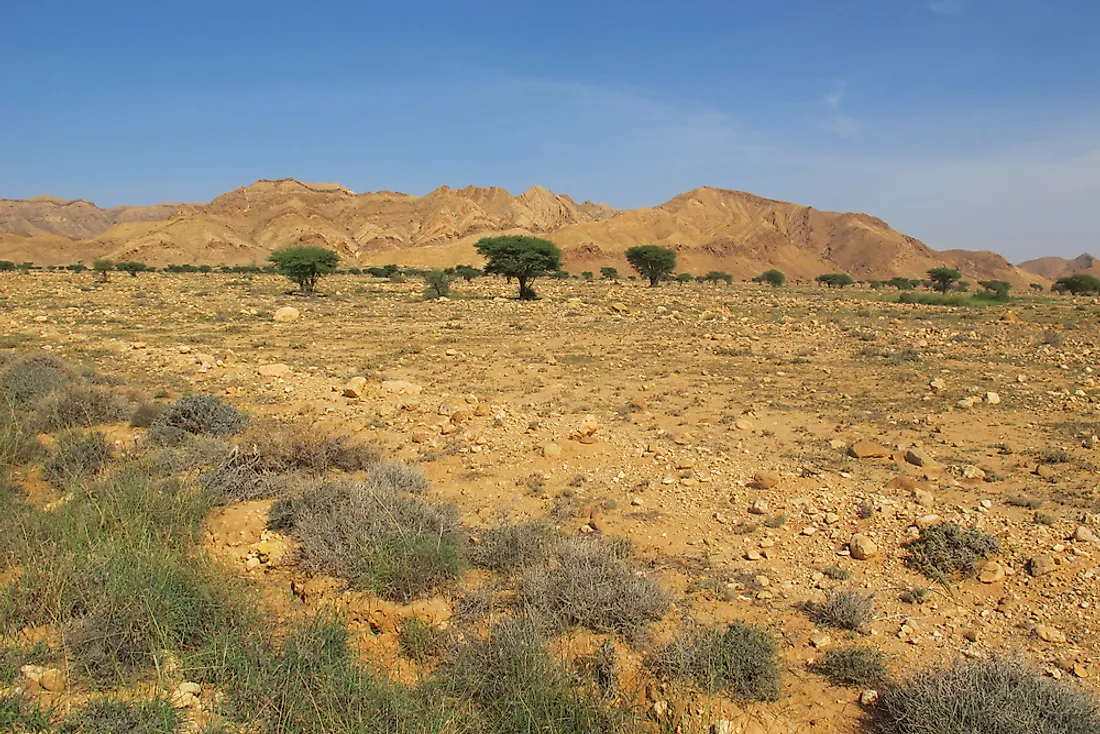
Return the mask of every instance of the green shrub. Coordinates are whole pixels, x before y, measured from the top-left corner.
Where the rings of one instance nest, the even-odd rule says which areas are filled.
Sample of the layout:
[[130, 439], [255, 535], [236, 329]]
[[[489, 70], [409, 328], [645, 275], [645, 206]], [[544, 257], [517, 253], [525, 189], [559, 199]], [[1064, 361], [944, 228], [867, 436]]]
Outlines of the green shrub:
[[93, 477], [108, 466], [114, 451], [102, 433], [96, 431], [84, 433], [69, 431], [58, 436], [56, 451], [43, 468], [43, 473], [46, 480], [59, 489], [64, 489], [77, 480]]
[[142, 402], [137, 407], [132, 414], [130, 423], [131, 427], [147, 429], [151, 427], [155, 421], [165, 411], [165, 406], [156, 403]]
[[457, 508], [435, 505], [380, 481], [368, 480], [360, 483], [324, 482], [307, 485], [294, 495], [276, 502], [269, 515], [269, 528], [293, 534], [299, 541], [302, 567], [306, 570], [345, 578], [357, 586], [369, 588], [385, 598], [403, 602], [411, 600], [458, 576], [459, 572]]
[[8, 693], [0, 693], [0, 731], [21, 733], [26, 732], [50, 732], [54, 730], [47, 713], [38, 706], [21, 697]]
[[38, 458], [43, 455], [44, 449], [36, 437], [29, 431], [11, 406], [0, 400], [0, 481], [4, 471], [12, 467], [24, 465]]
[[523, 577], [519, 591], [524, 606], [535, 618], [561, 628], [577, 625], [599, 632], [615, 632], [629, 637], [637, 635], [647, 623], [659, 620], [671, 602], [668, 592], [655, 582], [635, 574], [628, 564], [630, 553], [627, 547], [593, 538], [578, 537], [564, 540], [553, 548], [550, 566], [529, 568]]
[[181, 444], [188, 435], [201, 435], [217, 437], [226, 437], [239, 432], [247, 425], [249, 417], [232, 406], [213, 396], [199, 394], [183, 397], [170, 406], [153, 421], [148, 433], [149, 439], [156, 445], [172, 446]]
[[399, 644], [403, 653], [412, 660], [422, 663], [429, 661], [438, 657], [443, 653], [447, 639], [447, 634], [442, 630], [416, 617], [408, 617], [402, 621], [398, 638]]
[[576, 685], [567, 671], [550, 657], [543, 640], [531, 624], [511, 619], [494, 627], [486, 639], [473, 641], [455, 647], [450, 659], [438, 670], [433, 680], [435, 686], [450, 696], [469, 702], [484, 721], [484, 730], [491, 734], [608, 734], [620, 730], [618, 718], [601, 705], [598, 691], [591, 685]]
[[298, 285], [300, 292], [309, 296], [314, 293], [319, 278], [334, 271], [340, 260], [339, 254], [334, 251], [314, 246], [295, 246], [280, 249], [271, 253], [268, 258], [280, 274]]
[[810, 614], [818, 623], [831, 627], [852, 631], [860, 631], [873, 621], [875, 616], [874, 594], [860, 592], [852, 589], [825, 591], [825, 601], [820, 603], [812, 602], [807, 605]]
[[921, 529], [919, 537], [906, 544], [908, 554], [906, 563], [934, 580], [943, 580], [953, 576], [970, 577], [976, 574], [981, 562], [1000, 551], [1000, 543], [998, 539], [975, 528], [964, 530], [952, 522], [944, 522]]
[[882, 690], [872, 711], [871, 728], [877, 734], [1036, 734], [1095, 734], [1100, 731], [1100, 704], [1095, 696], [1070, 684], [1051, 680], [1014, 658], [993, 656], [979, 661], [956, 661], [953, 665], [925, 670]]
[[115, 422], [124, 417], [127, 404], [110, 390], [102, 388], [73, 385], [50, 393], [43, 397], [36, 405], [32, 426], [38, 433], [50, 433], [58, 430], [76, 428], [91, 428], [99, 424]]
[[66, 366], [62, 360], [54, 355], [43, 353], [36, 353], [16, 360], [6, 365], [0, 373], [0, 394], [15, 406], [28, 406], [51, 392], [62, 389], [70, 385], [76, 378], [75, 374]]
[[440, 270], [435, 270], [424, 273], [423, 277], [425, 285], [423, 296], [426, 299], [432, 300], [448, 296], [450, 295], [451, 283], [451, 279], [447, 274]]
[[63, 731], [75, 731], [84, 734], [173, 734], [179, 722], [178, 714], [167, 699], [160, 698], [141, 700], [118, 700], [104, 698], [94, 700], [84, 706], [68, 718], [62, 728]]
[[821, 659], [812, 666], [813, 671], [826, 677], [833, 685], [840, 686], [867, 687], [881, 684], [886, 679], [885, 653], [861, 645], [827, 649]]
[[479, 535], [481, 543], [471, 546], [468, 555], [472, 564], [478, 567], [500, 572], [511, 572], [545, 560], [549, 556], [554, 532], [546, 523], [538, 520], [529, 520], [518, 523], [498, 525], [487, 529]]
[[736, 620], [724, 628], [709, 628], [693, 634], [684, 632], [649, 660], [649, 665], [657, 674], [667, 678], [685, 679], [693, 681], [709, 693], [724, 692], [741, 701], [772, 701], [778, 698], [781, 675], [776, 640], [769, 632]]

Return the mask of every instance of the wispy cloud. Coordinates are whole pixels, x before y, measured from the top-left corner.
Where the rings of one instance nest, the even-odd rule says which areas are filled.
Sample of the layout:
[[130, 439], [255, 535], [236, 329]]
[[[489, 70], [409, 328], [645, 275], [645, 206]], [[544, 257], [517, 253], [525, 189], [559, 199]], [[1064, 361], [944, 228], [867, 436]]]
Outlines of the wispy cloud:
[[841, 81], [834, 84], [832, 90], [825, 96], [825, 100], [830, 109], [837, 110], [839, 109], [846, 90], [846, 82]]
[[930, 0], [927, 4], [928, 10], [935, 14], [944, 15], [960, 15], [965, 9], [969, 0]]
[[853, 116], [841, 112], [842, 103], [847, 89], [847, 82], [842, 79], [833, 84], [830, 92], [825, 95], [824, 101], [833, 114], [823, 125], [824, 129], [841, 136], [848, 137], [855, 135], [860, 131], [860, 126]]

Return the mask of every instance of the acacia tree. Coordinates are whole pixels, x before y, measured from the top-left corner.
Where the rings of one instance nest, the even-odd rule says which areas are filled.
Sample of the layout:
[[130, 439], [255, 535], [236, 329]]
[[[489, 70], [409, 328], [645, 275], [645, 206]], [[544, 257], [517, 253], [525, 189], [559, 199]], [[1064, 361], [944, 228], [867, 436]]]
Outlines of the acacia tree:
[[484, 269], [484, 273], [502, 275], [509, 279], [514, 278], [519, 282], [519, 299], [524, 300], [535, 300], [538, 296], [530, 284], [535, 278], [559, 271], [561, 264], [561, 251], [552, 241], [536, 237], [516, 235], [481, 238], [475, 245], [475, 249], [487, 261]]
[[148, 268], [144, 263], [133, 261], [118, 263], [114, 268], [120, 271], [127, 272], [133, 277], [136, 277], [137, 273], [146, 271]]
[[958, 270], [947, 267], [938, 267], [927, 271], [934, 288], [945, 294], [949, 291], [954, 284], [961, 279], [961, 274]]
[[98, 259], [93, 261], [92, 266], [93, 271], [99, 275], [101, 282], [108, 282], [109, 278], [109, 273], [114, 267], [114, 263], [108, 259]]
[[676, 252], [672, 249], [655, 245], [645, 245], [628, 248], [625, 252], [626, 259], [638, 274], [648, 279], [651, 287], [655, 287], [675, 270], [677, 258]]
[[318, 279], [323, 275], [334, 271], [340, 259], [338, 253], [324, 248], [313, 246], [299, 246], [285, 248], [272, 252], [268, 259], [274, 264], [277, 272], [296, 283], [303, 294], [308, 295], [314, 293]]
[[1064, 276], [1058, 279], [1052, 287], [1052, 291], [1058, 293], [1064, 293], [1068, 292], [1074, 295], [1084, 294], [1088, 295], [1092, 295], [1100, 293], [1100, 280], [1093, 276], [1083, 273], [1079, 273], [1068, 276]]
[[817, 282], [821, 283], [831, 288], [843, 288], [856, 282], [846, 273], [830, 273], [820, 275], [816, 278]]
[[786, 281], [786, 275], [777, 269], [771, 269], [766, 271], [754, 278], [754, 282], [765, 283], [773, 287], [780, 287], [784, 285]]
[[601, 278], [608, 280], [618, 280], [620, 276], [616, 268], [610, 266], [600, 267], [600, 272]]

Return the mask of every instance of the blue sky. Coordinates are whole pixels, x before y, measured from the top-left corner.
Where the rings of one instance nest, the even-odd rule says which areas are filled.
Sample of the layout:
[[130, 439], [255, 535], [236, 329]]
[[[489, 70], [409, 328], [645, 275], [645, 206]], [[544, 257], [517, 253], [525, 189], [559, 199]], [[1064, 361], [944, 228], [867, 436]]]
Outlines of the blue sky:
[[1100, 203], [1100, 3], [1095, 0], [766, 0], [516, 3], [423, 1], [419, 3], [247, 2], [102, 2], [9, 3], [0, 21], [0, 197], [19, 198], [45, 193], [108, 205], [202, 200], [263, 177], [339, 182], [356, 191], [387, 189], [422, 194], [437, 186], [498, 185], [517, 193], [534, 184], [619, 207], [655, 205], [701, 184], [738, 189], [826, 209], [868, 211], [937, 248], [994, 249], [1013, 259], [1100, 249], [1093, 216]]

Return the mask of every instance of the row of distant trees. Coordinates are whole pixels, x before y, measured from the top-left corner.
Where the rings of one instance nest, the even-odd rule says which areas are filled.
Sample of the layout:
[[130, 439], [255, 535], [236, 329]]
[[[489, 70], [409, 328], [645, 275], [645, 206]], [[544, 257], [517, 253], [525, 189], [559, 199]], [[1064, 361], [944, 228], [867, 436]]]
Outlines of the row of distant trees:
[[[437, 271], [401, 268], [395, 264], [363, 268], [351, 267], [342, 272], [354, 275], [364, 274], [380, 278], [399, 279], [410, 276], [432, 276], [433, 290], [438, 291], [440, 282], [458, 278], [469, 281], [482, 275], [497, 274], [518, 282], [520, 298], [526, 300], [537, 297], [531, 283], [538, 277], [561, 279], [576, 277], [561, 268], [561, 250], [552, 242], [543, 238], [515, 235], [482, 238], [474, 247], [487, 262], [483, 269], [462, 265]], [[161, 271], [173, 273], [206, 273], [215, 272], [245, 274], [280, 273], [296, 283], [304, 294], [313, 293], [320, 277], [337, 271], [339, 254], [323, 247], [298, 246], [274, 251], [265, 266], [252, 265], [220, 266], [182, 264], [164, 266]], [[677, 254], [673, 249], [655, 245], [642, 245], [629, 248], [623, 253], [632, 268], [653, 287], [665, 282], [733, 283], [733, 276], [723, 271], [712, 271], [699, 276], [676, 272]], [[870, 280], [865, 283], [875, 290], [887, 287], [908, 291], [925, 288], [943, 293], [969, 291], [970, 285], [955, 268], [941, 267], [928, 270], [928, 279], [893, 278], [888, 280]], [[1100, 295], [1100, 280], [1086, 273], [1060, 277], [1050, 289], [1056, 293]], [[96, 259], [89, 268], [106, 282], [111, 272], [127, 272], [132, 278], [143, 272], [156, 272], [156, 268], [134, 261], [115, 262], [108, 259]], [[1008, 300], [1011, 285], [1005, 280], [985, 280], [978, 283], [982, 290], [980, 295], [991, 300]], [[847, 273], [824, 273], [814, 279], [822, 286], [841, 289], [856, 284], [855, 280]], [[788, 280], [779, 269], [769, 269], [751, 280], [781, 288]], [[32, 264], [0, 260], [0, 271], [26, 271], [42, 269]], [[622, 278], [616, 268], [608, 266], [599, 269], [600, 279], [615, 280]], [[46, 270], [87, 271], [89, 266], [78, 263], [66, 266], [46, 266]], [[578, 276], [585, 280], [595, 280], [595, 272], [585, 271]], [[1043, 291], [1041, 284], [1031, 283], [1032, 290]]]

